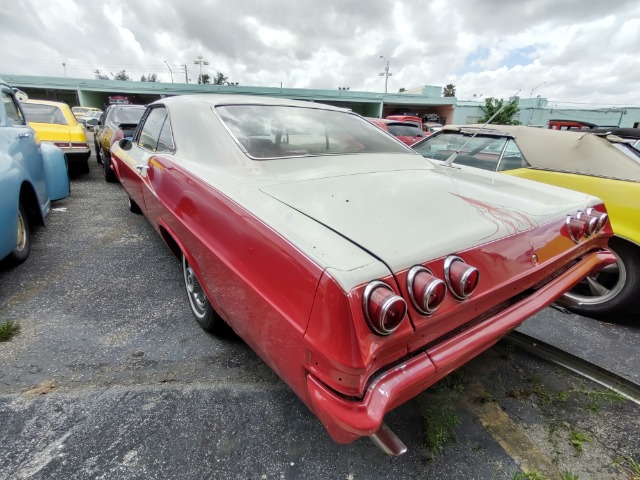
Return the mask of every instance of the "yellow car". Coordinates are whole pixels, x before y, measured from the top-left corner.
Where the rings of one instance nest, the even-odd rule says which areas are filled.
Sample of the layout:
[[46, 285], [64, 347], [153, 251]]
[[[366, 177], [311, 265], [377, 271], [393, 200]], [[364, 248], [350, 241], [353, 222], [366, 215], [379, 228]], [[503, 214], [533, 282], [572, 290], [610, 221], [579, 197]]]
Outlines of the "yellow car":
[[81, 171], [88, 172], [89, 168], [88, 160], [91, 154], [84, 127], [77, 120], [66, 103], [41, 100], [25, 100], [21, 104], [30, 127], [35, 130], [40, 141], [53, 143], [64, 151], [69, 166], [77, 165]]
[[477, 125], [473, 126], [447, 126], [441, 131], [413, 145], [414, 149], [425, 157], [450, 163], [453, 167], [462, 165], [500, 172], [587, 193], [601, 198], [606, 205], [615, 235], [609, 243], [609, 248], [618, 256], [618, 262], [586, 278], [561, 299], [561, 303], [576, 313], [609, 320], [638, 320], [640, 316], [637, 300], [640, 296], [640, 152], [623, 139], [606, 133], [598, 135], [585, 131], [561, 131], [520, 126]]

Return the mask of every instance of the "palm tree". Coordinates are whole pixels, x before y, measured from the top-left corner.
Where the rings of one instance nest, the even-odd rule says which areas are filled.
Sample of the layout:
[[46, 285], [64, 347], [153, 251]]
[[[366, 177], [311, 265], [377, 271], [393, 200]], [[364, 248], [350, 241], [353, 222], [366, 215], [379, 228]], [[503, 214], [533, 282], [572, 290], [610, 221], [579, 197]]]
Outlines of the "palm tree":
[[455, 97], [456, 93], [456, 89], [455, 85], [451, 84], [448, 84], [444, 87], [443, 92], [443, 96], [446, 97]]

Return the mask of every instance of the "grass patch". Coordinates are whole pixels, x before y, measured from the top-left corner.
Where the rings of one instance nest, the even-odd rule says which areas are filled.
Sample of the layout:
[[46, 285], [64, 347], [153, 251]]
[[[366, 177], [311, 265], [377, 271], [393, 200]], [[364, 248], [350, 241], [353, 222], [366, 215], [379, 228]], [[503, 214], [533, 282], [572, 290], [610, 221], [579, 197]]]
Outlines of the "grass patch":
[[640, 462], [634, 458], [629, 456], [624, 455], [616, 458], [612, 462], [618, 469], [623, 471], [626, 476], [629, 480], [640, 480]]
[[458, 371], [454, 371], [428, 390], [421, 408], [424, 425], [424, 439], [427, 456], [429, 460], [434, 460], [436, 456], [442, 452], [446, 445], [457, 440], [455, 428], [463, 423], [455, 413], [455, 406], [459, 403], [461, 395], [465, 388], [464, 376]]
[[579, 476], [569, 471], [564, 471], [562, 472], [561, 473], [561, 479], [564, 480], [579, 480]]
[[9, 320], [0, 323], [0, 342], [8, 341], [9, 340], [20, 331], [20, 327], [19, 323]]
[[570, 429], [570, 435], [569, 439], [570, 443], [574, 446], [578, 453], [583, 453], [584, 449], [584, 443], [591, 442], [591, 439], [584, 433], [578, 430]]

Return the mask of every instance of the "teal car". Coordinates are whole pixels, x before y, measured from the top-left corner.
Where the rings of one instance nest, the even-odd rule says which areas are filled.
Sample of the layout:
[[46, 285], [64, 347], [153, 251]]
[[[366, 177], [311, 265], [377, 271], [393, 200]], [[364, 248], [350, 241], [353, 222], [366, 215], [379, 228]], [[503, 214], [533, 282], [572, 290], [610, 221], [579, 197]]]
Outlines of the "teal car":
[[70, 187], [66, 160], [62, 151], [51, 143], [40, 143], [35, 132], [28, 124], [19, 102], [10, 86], [0, 79], [0, 181], [0, 259], [4, 264], [14, 265], [24, 262], [29, 255], [31, 242], [30, 236], [31, 228], [38, 225], [45, 226], [45, 219], [51, 208], [51, 202], [68, 197], [70, 193]]

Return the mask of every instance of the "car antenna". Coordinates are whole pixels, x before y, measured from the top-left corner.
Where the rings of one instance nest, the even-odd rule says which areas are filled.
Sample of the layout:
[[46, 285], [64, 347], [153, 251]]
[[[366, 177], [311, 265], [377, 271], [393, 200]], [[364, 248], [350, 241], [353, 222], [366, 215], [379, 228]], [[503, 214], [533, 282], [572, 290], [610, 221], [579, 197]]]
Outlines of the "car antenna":
[[508, 105], [511, 103], [511, 99], [515, 98], [519, 94], [521, 90], [520, 88], [514, 95], [510, 97], [509, 101], [501, 106], [501, 108], [496, 111], [470, 138], [446, 160], [445, 165], [448, 167], [450, 167], [457, 156], [462, 149], [482, 130]]

